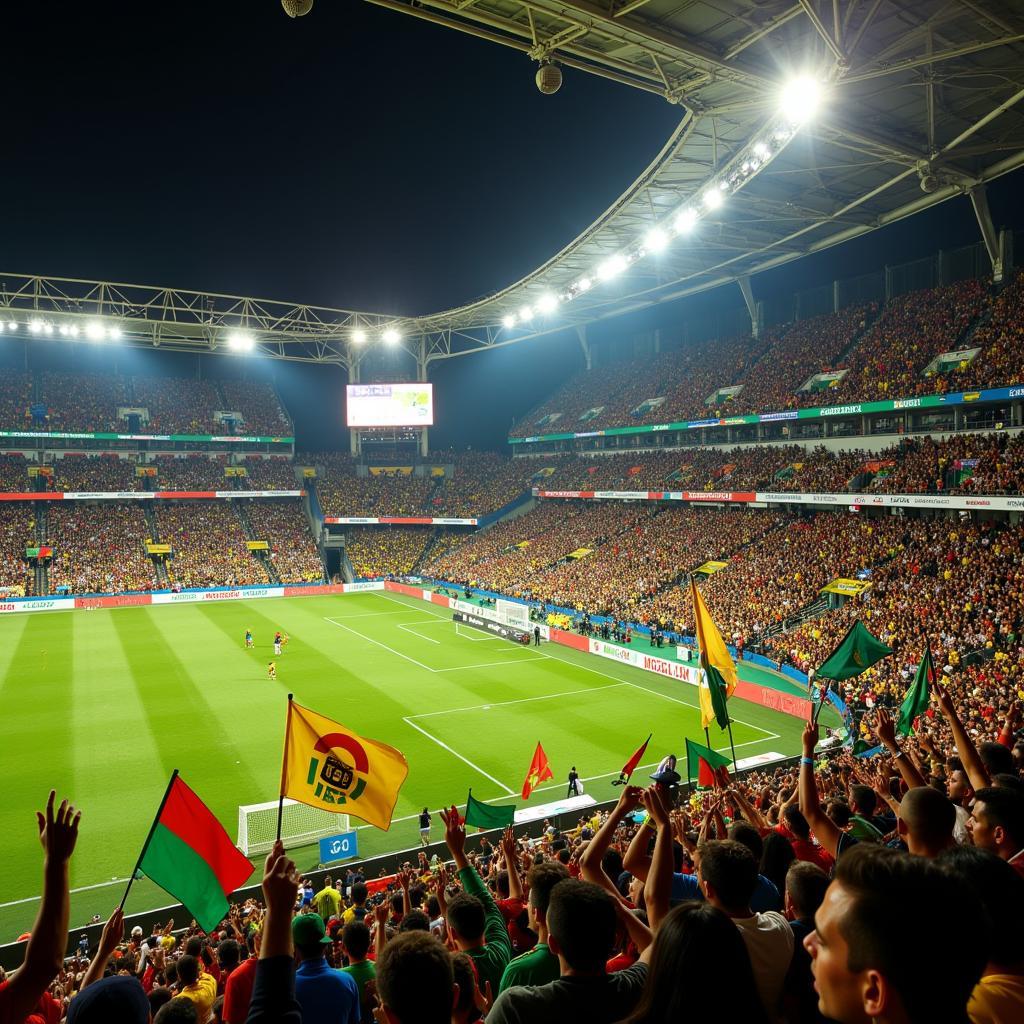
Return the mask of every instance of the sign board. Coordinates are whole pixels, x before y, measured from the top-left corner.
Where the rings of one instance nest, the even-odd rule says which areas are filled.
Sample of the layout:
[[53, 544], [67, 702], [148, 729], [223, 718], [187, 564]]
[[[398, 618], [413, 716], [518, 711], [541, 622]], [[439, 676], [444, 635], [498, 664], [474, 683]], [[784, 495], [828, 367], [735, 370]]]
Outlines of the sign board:
[[358, 856], [357, 832], [353, 831], [348, 831], [319, 839], [319, 863], [326, 864], [337, 861], [351, 859]]

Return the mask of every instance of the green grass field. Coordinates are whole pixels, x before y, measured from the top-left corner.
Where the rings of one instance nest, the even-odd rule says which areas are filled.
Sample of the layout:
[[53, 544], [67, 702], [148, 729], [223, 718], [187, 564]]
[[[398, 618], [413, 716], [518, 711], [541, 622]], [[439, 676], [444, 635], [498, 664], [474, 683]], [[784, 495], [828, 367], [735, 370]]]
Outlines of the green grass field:
[[[669, 750], [681, 753], [684, 735], [701, 738], [694, 687], [561, 647], [523, 648], [483, 634], [457, 635], [450, 614], [418, 601], [389, 594], [367, 593], [340, 596], [49, 613], [0, 618], [0, 740], [4, 754], [5, 795], [0, 813], [0, 847], [5, 883], [0, 899], [0, 941], [9, 941], [31, 924], [38, 905], [41, 861], [33, 813], [52, 786], [83, 809], [80, 839], [72, 866], [72, 926], [113, 909], [131, 869], [172, 769], [177, 767], [235, 838], [238, 806], [276, 798], [287, 694], [365, 735], [402, 749], [411, 765], [390, 832], [360, 829], [361, 855], [404, 849], [417, 845], [416, 811], [464, 801], [470, 785], [477, 798], [500, 803], [517, 797], [535, 745], [542, 741], [556, 776], [533, 800], [552, 800], [564, 793], [564, 778], [573, 763], [598, 801], [617, 794], [610, 784], [628, 755], [653, 730], [649, 759], [654, 765]], [[797, 720], [736, 699], [732, 706], [737, 757], [798, 751], [801, 725]], [[174, 902], [145, 879], [132, 889], [128, 913]], [[265, 672], [277, 627], [291, 634], [274, 683]], [[295, 854], [301, 869], [316, 865], [313, 846]], [[255, 631], [256, 650], [244, 650], [245, 627]], [[727, 750], [728, 740], [721, 732], [712, 744]]]

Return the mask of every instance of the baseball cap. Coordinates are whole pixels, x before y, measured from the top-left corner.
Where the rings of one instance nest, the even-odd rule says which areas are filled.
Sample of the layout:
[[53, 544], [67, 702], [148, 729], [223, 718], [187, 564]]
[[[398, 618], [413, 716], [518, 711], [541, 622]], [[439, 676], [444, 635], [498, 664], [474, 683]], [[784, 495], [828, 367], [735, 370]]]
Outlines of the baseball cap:
[[113, 976], [97, 981], [81, 991], [70, 1001], [66, 1020], [68, 1024], [109, 1024], [114, 1021], [124, 1024], [148, 1024], [150, 1017], [150, 1003], [137, 977]]
[[678, 785], [681, 780], [681, 776], [676, 771], [667, 768], [662, 771], [654, 773], [650, 777], [653, 781], [668, 786]]
[[132, 928], [131, 933], [132, 937], [140, 937], [144, 935], [143, 930], [140, 926], [136, 926]]
[[326, 935], [326, 931], [323, 919], [317, 913], [307, 913], [295, 917], [292, 922], [292, 933], [294, 942], [300, 946], [310, 946], [318, 943], [326, 945], [332, 941]]

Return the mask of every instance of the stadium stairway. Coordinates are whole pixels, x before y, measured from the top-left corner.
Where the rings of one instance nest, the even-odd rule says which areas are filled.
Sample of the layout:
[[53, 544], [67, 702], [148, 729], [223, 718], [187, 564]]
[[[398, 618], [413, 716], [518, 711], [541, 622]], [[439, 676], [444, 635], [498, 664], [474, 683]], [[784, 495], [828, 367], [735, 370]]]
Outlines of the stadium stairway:
[[[48, 530], [48, 517], [47, 502], [34, 502], [35, 522], [35, 542], [37, 546], [49, 545]], [[36, 596], [48, 596], [48, 574], [47, 567], [37, 559], [34, 583]]]
[[[237, 499], [230, 499], [230, 504], [241, 524], [247, 540], [251, 541], [263, 539], [257, 536], [250, 519], [245, 501]], [[251, 551], [249, 555], [261, 565], [271, 583], [280, 583], [280, 579], [271, 561], [264, 552]]]
[[[159, 530], [155, 512], [151, 502], [141, 502], [149, 533], [149, 539], [155, 543], [159, 543]], [[165, 560], [154, 556], [152, 560], [155, 567], [157, 582], [162, 587], [170, 587], [170, 581]]]

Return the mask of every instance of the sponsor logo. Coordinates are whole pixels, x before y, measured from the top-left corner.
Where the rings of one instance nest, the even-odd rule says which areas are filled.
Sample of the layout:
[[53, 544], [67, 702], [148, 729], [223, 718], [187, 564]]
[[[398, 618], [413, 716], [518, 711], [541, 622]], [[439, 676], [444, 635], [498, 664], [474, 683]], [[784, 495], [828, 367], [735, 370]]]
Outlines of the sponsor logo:
[[822, 407], [819, 411], [821, 416], [830, 416], [859, 414], [862, 410], [862, 403], [855, 403], [857, 404], [844, 405], [832, 407]]
[[1024, 498], [1008, 498], [1006, 501], [1006, 505], [1008, 509], [1024, 509]]
[[798, 419], [798, 410], [787, 411], [763, 414], [758, 417], [761, 422], [772, 422], [776, 421]]
[[729, 501], [733, 500], [733, 496], [732, 492], [684, 492], [685, 500], [692, 501]]
[[1024, 397], [1024, 387], [1013, 387], [1009, 389], [1009, 398], [1019, 398]]
[[909, 399], [894, 400], [893, 407], [895, 409], [916, 408], [921, 406], [922, 402], [921, 398], [913, 398]]
[[889, 503], [892, 505], [909, 505], [913, 504], [913, 500], [910, 496], [900, 495], [894, 495], [889, 498]]
[[988, 507], [993, 503], [987, 499], [976, 499], [968, 498], [965, 504], [969, 507]]
[[[368, 756], [364, 748], [354, 736], [342, 733], [333, 733], [319, 738], [313, 750], [305, 784], [311, 798], [323, 803], [343, 805], [349, 802], [356, 802], [363, 794], [371, 774]], [[343, 751], [348, 761], [337, 755]]]

